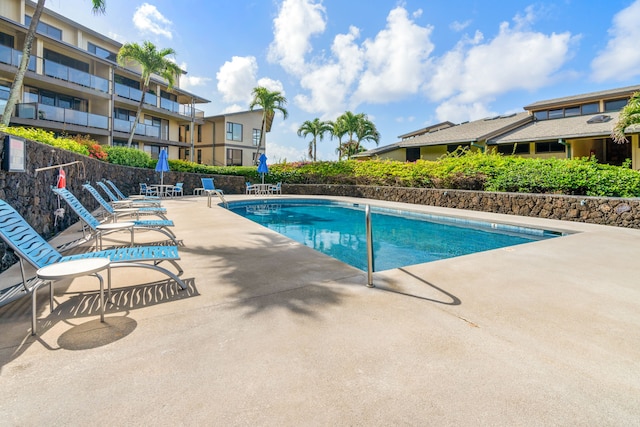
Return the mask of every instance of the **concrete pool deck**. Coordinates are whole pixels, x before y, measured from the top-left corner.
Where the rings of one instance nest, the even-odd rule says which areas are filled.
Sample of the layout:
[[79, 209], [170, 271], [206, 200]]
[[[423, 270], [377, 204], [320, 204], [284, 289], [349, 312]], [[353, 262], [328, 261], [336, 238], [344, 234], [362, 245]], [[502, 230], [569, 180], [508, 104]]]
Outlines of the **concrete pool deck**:
[[[639, 425], [640, 409], [640, 230], [373, 201], [372, 205], [391, 206], [577, 232], [568, 236], [373, 274], [376, 288], [366, 288], [366, 273], [318, 253], [215, 205], [208, 209], [205, 197], [185, 197], [164, 202], [182, 245], [179, 249], [189, 290], [178, 292], [160, 275], [145, 269], [117, 269], [113, 271], [114, 304], [107, 307], [106, 322], [100, 324], [96, 303], [97, 279], [80, 278], [56, 285], [56, 310], [49, 314], [47, 291], [41, 291], [38, 306], [39, 336], [30, 336], [30, 302], [28, 297], [0, 308], [0, 423], [4, 425], [478, 425]], [[16, 266], [0, 275], [0, 284], [16, 283]], [[79, 228], [77, 224], [55, 240], [68, 239]], [[229, 196], [228, 200], [241, 200], [246, 196]]]

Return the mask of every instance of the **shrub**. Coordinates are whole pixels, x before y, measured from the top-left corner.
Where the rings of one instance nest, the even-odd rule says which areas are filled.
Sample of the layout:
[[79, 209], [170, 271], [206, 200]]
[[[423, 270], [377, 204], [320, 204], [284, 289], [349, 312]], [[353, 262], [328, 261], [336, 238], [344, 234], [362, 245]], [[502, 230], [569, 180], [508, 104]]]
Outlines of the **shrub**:
[[115, 164], [133, 167], [148, 168], [150, 163], [152, 162], [151, 156], [147, 153], [138, 149], [123, 147], [105, 147], [105, 152], [107, 153], [109, 162]]

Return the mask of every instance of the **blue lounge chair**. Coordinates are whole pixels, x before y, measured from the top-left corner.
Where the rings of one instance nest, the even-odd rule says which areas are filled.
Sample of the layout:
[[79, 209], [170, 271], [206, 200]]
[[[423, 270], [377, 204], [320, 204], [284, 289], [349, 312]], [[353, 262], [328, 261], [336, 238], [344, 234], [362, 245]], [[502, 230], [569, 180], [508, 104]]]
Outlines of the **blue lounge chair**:
[[[108, 232], [121, 231], [122, 229], [118, 229], [100, 230], [107, 227], [101, 227], [100, 221], [91, 214], [79, 201], [75, 196], [66, 189], [52, 187], [52, 191], [63, 198], [66, 202], [76, 213], [84, 224], [91, 229], [92, 234], [90, 238], [96, 238], [96, 246], [98, 246], [98, 242], [101, 237]], [[175, 245], [178, 245], [175, 234], [168, 228], [174, 225], [171, 220], [136, 220], [129, 222], [132, 226], [132, 230], [139, 229], [151, 230], [159, 232], [171, 239]]]
[[[111, 262], [111, 268], [126, 267], [134, 267], [151, 269], [164, 274], [175, 281], [183, 289], [187, 289], [187, 285], [178, 277], [184, 272], [177, 262], [180, 258], [177, 246], [146, 246], [105, 250], [67, 256], [63, 256], [43, 238], [6, 202], [0, 199], [0, 236], [18, 257], [23, 282], [0, 291], [0, 307], [23, 296], [32, 295], [32, 334], [36, 335], [36, 293], [39, 287], [48, 283], [36, 277], [28, 278], [25, 271], [25, 262], [37, 269], [57, 263], [68, 261], [95, 258], [109, 258]], [[169, 261], [178, 271], [177, 275], [157, 264], [164, 261]], [[50, 298], [51, 309], [53, 303]]]
[[138, 220], [140, 214], [152, 214], [166, 220], [166, 208], [158, 207], [140, 207], [117, 209], [108, 203], [95, 188], [88, 183], [83, 185], [84, 189], [90, 192], [90, 193], [99, 203], [107, 215], [111, 216], [113, 222], [116, 222], [118, 215], [124, 216], [127, 215], [136, 215]]
[[[107, 183], [113, 190], [118, 198], [122, 200], [140, 200], [140, 196], [139, 195], [129, 196], [125, 196], [124, 194], [111, 180], [107, 179], [103, 179], [103, 181]], [[156, 193], [156, 195], [152, 196], [150, 195], [147, 197], [143, 198], [143, 200], [156, 200], [159, 204], [160, 200]]]
[[98, 181], [96, 183], [104, 192], [110, 199], [112, 204], [123, 206], [131, 207], [150, 206], [160, 206], [161, 203], [159, 198], [148, 199], [146, 198], [140, 199], [122, 199], [118, 198], [108, 186], [103, 182]]

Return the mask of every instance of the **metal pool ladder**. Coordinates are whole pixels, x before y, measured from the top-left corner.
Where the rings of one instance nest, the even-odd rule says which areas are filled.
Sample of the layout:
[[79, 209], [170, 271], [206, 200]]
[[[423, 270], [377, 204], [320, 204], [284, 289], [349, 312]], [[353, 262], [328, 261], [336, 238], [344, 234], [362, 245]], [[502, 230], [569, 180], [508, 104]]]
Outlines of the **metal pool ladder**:
[[371, 217], [371, 212], [370, 207], [367, 203], [365, 206], [366, 229], [367, 249], [367, 287], [374, 287], [373, 280], [374, 263], [373, 248], [372, 230]]

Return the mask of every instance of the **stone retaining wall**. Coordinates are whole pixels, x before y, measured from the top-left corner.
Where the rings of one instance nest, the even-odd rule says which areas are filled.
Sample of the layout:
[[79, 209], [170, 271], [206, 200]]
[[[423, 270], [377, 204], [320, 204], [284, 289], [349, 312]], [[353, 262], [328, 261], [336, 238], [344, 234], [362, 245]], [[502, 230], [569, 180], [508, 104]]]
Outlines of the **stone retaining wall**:
[[461, 209], [573, 221], [632, 228], [640, 228], [640, 198], [612, 198], [542, 194], [484, 192], [465, 190], [453, 190], [395, 187], [308, 184], [292, 185], [283, 185], [283, 193], [290, 194], [340, 196], [357, 197]]
[[[88, 181], [95, 186], [95, 182], [104, 178], [109, 178], [126, 194], [139, 194], [139, 182], [154, 184], [160, 183], [160, 174], [151, 169], [137, 168], [115, 165], [32, 141], [26, 141], [26, 169], [25, 173], [0, 171], [0, 198], [8, 203], [21, 214], [38, 233], [48, 239], [77, 221], [78, 217], [66, 205], [65, 201], [58, 202], [57, 197], [49, 188], [57, 183], [58, 169], [54, 169], [36, 172], [35, 169], [78, 161], [81, 163], [64, 167], [67, 179], [67, 188], [91, 211], [99, 207], [98, 202], [81, 186]], [[206, 175], [171, 171], [164, 173], [164, 183], [184, 182], [184, 195], [192, 195], [194, 189], [202, 186], [200, 177], [214, 177], [216, 186], [229, 194], [245, 193], [244, 177], [217, 175]], [[0, 240], [0, 273], [18, 260], [12, 252], [6, 250], [6, 245]], [[66, 212], [63, 218], [56, 218], [53, 211], [62, 206]], [[5, 135], [0, 133], [0, 139]]]

